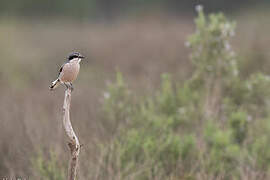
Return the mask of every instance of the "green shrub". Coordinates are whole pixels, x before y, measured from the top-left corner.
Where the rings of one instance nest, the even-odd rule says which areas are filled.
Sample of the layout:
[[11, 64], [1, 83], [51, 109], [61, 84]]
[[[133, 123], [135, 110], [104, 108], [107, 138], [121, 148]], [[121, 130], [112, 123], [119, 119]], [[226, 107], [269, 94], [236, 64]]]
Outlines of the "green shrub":
[[[201, 75], [200, 78], [208, 78], [215, 77], [222, 81], [228, 77], [237, 76], [238, 74], [237, 64], [235, 54], [232, 50], [230, 45], [229, 40], [234, 34], [235, 23], [228, 21], [222, 13], [212, 14], [206, 17], [201, 6], [197, 6], [198, 16], [195, 20], [196, 28], [197, 28], [195, 33], [189, 37], [187, 44], [192, 50], [191, 58], [192, 62], [196, 69], [195, 71]], [[221, 79], [221, 75], [226, 77]]]
[[65, 173], [64, 168], [57, 157], [56, 154], [51, 151], [50, 152], [48, 156], [48, 158], [41, 150], [32, 160], [32, 165], [34, 172], [34, 173], [37, 177], [38, 178], [44, 180], [62, 180], [66, 179], [65, 177]]
[[240, 153], [240, 148], [233, 140], [233, 135], [231, 131], [229, 130], [223, 130], [217, 126], [212, 122], [208, 122], [208, 123], [205, 129], [205, 141], [207, 146], [207, 150], [206, 150], [208, 157], [206, 157], [206, 165], [209, 171], [215, 175], [220, 174], [225, 174], [228, 179], [235, 171], [239, 164], [238, 161], [239, 161]]
[[242, 144], [246, 137], [248, 129], [247, 128], [247, 114], [243, 112], [239, 111], [241, 112], [233, 112], [230, 117], [229, 122], [229, 126], [232, 131], [232, 135], [234, 140], [234, 142], [241, 144]]
[[269, 106], [270, 87], [269, 77], [261, 73], [253, 74], [249, 77], [241, 77], [238, 67], [238, 59], [231, 47], [229, 40], [234, 34], [235, 23], [228, 20], [222, 13], [205, 15], [201, 7], [197, 7], [199, 16], [195, 19], [196, 31], [189, 39], [187, 44], [192, 49], [191, 60], [194, 66], [194, 71], [191, 77], [183, 83], [174, 82], [169, 74], [162, 74], [160, 87], [151, 95], [144, 97], [136, 95], [126, 86], [121, 73], [117, 73], [116, 82], [109, 86], [104, 101], [104, 118], [107, 124], [111, 125], [116, 130], [104, 158], [103, 179], [105, 174], [111, 174], [106, 170], [111, 168], [119, 173], [117, 179], [128, 179], [132, 175], [133, 179], [194, 179], [201, 177], [208, 179], [241, 179], [247, 169], [253, 168], [254, 174], [262, 171], [267, 172], [270, 164], [270, 153], [269, 148], [270, 140], [269, 127], [266, 122], [270, 117], [268, 112]]

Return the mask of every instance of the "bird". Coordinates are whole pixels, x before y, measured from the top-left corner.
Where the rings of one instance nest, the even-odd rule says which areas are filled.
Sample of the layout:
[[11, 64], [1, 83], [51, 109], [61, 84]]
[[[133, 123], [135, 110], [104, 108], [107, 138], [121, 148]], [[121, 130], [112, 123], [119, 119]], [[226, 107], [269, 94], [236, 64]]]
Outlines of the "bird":
[[85, 57], [78, 52], [73, 52], [67, 57], [67, 61], [63, 64], [59, 70], [58, 76], [57, 79], [52, 82], [50, 86], [50, 90], [53, 90], [57, 88], [59, 84], [64, 84], [68, 89], [70, 88], [72, 92], [73, 90], [74, 89], [72, 84], [74, 80], [76, 80], [77, 77], [80, 69], [80, 64], [81, 60], [85, 58]]

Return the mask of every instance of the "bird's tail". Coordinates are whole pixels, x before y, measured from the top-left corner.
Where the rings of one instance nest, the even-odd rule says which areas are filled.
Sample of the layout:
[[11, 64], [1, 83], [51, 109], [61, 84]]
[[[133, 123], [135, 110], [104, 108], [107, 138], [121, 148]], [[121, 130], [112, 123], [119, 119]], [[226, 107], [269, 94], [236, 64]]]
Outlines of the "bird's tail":
[[57, 80], [53, 81], [50, 87], [50, 90], [54, 90], [60, 83], [60, 80], [59, 79], [55, 79]]

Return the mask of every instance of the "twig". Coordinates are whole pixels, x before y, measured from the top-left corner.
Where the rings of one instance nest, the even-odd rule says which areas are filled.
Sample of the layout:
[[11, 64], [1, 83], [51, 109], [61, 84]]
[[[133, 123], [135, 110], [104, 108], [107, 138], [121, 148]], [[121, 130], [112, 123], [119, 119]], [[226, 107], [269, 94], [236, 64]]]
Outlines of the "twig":
[[81, 147], [78, 139], [74, 131], [70, 121], [70, 112], [69, 114], [71, 99], [71, 89], [69, 88], [67, 88], [65, 92], [65, 95], [63, 107], [63, 123], [64, 129], [66, 133], [69, 140], [68, 146], [69, 146], [71, 154], [71, 158], [69, 162], [68, 176], [68, 180], [75, 180], [76, 176], [76, 172], [78, 164], [78, 158], [80, 151], [80, 147]]

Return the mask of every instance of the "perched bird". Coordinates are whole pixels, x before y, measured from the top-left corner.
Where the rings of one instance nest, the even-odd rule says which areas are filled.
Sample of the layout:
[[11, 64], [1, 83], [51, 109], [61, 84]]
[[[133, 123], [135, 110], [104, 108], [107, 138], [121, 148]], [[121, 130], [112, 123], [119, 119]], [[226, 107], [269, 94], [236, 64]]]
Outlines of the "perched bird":
[[72, 91], [73, 89], [73, 87], [72, 82], [76, 79], [79, 72], [80, 67], [80, 63], [83, 58], [86, 58], [77, 52], [73, 52], [67, 57], [67, 61], [61, 67], [59, 71], [58, 78], [54, 81], [52, 83], [50, 87], [50, 90], [54, 90], [59, 84], [64, 84], [66, 87], [71, 89]]

